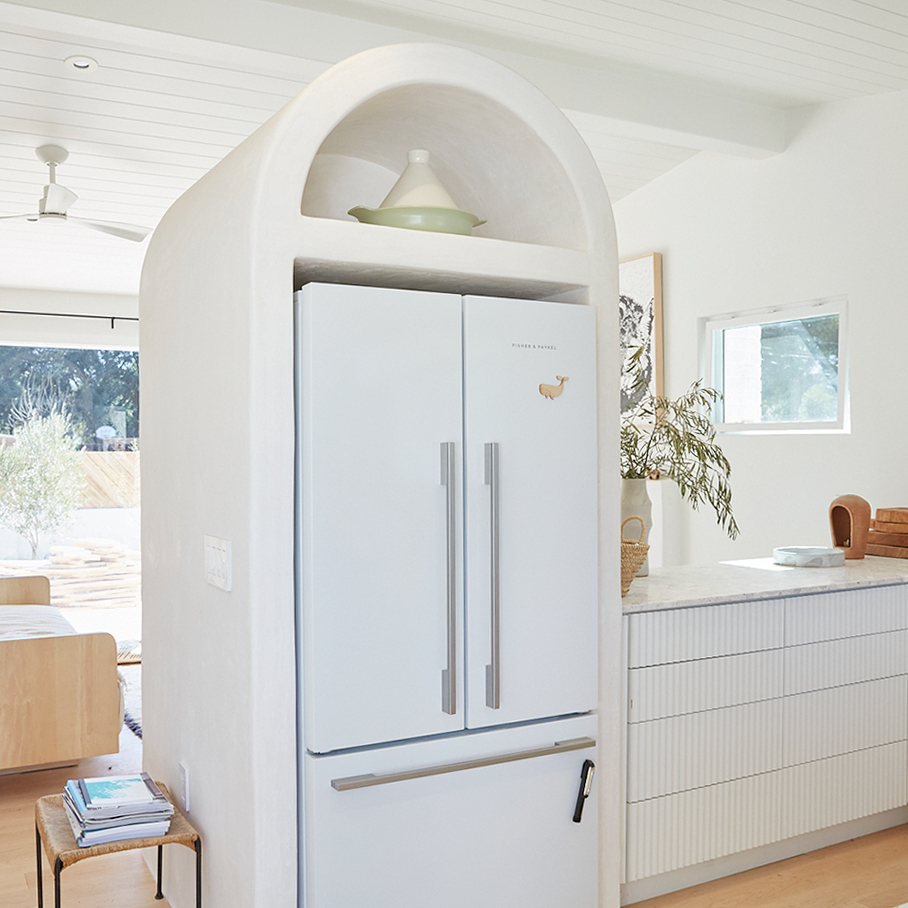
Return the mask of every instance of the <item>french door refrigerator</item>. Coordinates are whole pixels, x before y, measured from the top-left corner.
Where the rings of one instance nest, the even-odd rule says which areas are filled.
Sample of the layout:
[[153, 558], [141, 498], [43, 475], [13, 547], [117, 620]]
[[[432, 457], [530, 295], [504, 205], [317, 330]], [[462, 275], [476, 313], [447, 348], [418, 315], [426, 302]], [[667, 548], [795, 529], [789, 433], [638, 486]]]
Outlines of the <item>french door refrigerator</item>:
[[597, 807], [591, 771], [597, 737], [597, 493], [595, 313], [592, 307], [393, 289], [310, 283], [295, 294], [297, 373], [297, 562], [300, 731], [300, 901], [307, 908], [464, 908], [593, 908], [597, 903]]

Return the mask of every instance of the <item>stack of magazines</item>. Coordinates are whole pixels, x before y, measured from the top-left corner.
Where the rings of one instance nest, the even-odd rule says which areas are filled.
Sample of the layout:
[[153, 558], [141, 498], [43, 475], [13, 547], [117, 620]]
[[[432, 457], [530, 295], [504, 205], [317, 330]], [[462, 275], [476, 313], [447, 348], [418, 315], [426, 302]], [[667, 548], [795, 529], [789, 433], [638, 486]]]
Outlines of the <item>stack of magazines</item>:
[[84, 847], [129, 839], [163, 835], [167, 833], [174, 810], [172, 805], [146, 772], [138, 774], [69, 780], [62, 794], [67, 816], [78, 845]]

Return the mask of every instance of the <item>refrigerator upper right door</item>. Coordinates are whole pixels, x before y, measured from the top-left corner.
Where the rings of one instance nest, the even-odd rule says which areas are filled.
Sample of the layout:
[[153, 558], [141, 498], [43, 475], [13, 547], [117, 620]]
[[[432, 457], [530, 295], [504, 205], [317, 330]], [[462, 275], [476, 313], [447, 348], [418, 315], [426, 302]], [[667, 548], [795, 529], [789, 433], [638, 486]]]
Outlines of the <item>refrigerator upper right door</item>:
[[595, 311], [587, 306], [467, 296], [464, 301], [464, 449], [467, 726], [473, 728], [594, 710], [598, 702], [597, 455]]

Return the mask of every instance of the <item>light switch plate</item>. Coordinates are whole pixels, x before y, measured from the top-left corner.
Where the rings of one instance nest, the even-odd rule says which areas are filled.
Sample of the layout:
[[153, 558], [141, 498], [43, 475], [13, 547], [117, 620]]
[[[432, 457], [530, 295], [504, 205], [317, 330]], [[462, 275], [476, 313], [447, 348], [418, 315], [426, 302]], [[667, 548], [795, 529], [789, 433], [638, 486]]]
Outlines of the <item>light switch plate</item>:
[[206, 580], [209, 584], [226, 591], [230, 591], [232, 583], [231, 558], [231, 545], [230, 541], [205, 534], [204, 539]]

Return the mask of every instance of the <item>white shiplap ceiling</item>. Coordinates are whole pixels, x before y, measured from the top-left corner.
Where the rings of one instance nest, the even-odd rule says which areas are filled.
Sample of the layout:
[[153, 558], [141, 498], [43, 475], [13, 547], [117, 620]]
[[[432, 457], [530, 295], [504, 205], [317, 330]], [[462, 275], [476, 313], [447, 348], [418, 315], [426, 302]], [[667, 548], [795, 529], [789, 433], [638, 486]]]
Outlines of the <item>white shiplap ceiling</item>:
[[[69, 212], [80, 217], [154, 226], [176, 198], [331, 63], [364, 47], [395, 40], [445, 40], [473, 47], [518, 68], [559, 103], [589, 144], [615, 201], [707, 147], [732, 147], [763, 155], [779, 149], [771, 131], [781, 134], [785, 108], [908, 88], [908, 2], [904, 0], [463, 0], [220, 0], [223, 21], [206, 29], [203, 15], [181, 22], [174, 1], [148, 26], [90, 18], [95, 2], [72, 3], [75, 15], [41, 9], [41, 0], [27, 5], [0, 2], [0, 216], [34, 212], [48, 173], [33, 149], [50, 141], [70, 151], [56, 178], [80, 197]], [[119, 293], [136, 293], [145, 246], [74, 227], [0, 220], [0, 287], [35, 287]], [[73, 54], [87, 54], [99, 62], [97, 70], [79, 75], [62, 62]]]
[[498, 47], [582, 61], [591, 66], [608, 60], [718, 83], [760, 94], [767, 102], [801, 105], [908, 87], [908, 4], [903, 0], [455, 0], [282, 0], [296, 5], [332, 9], [402, 25], [440, 35], [458, 34]]

